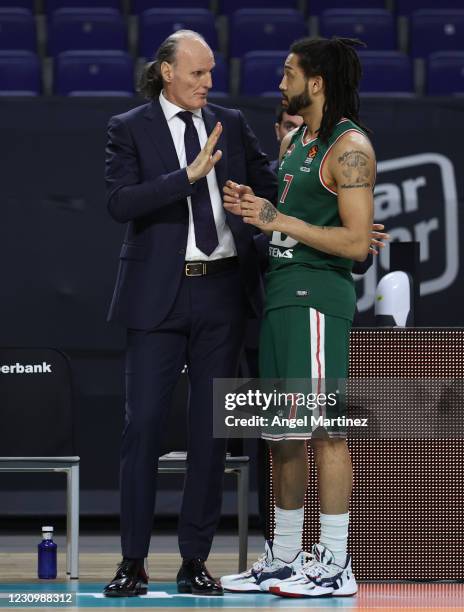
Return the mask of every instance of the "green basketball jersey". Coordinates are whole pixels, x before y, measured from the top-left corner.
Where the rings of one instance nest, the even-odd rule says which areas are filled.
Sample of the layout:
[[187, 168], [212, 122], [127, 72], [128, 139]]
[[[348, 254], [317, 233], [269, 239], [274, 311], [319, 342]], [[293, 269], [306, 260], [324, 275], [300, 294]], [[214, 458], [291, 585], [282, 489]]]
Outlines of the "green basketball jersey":
[[[269, 248], [269, 270], [266, 276], [266, 310], [287, 306], [303, 305], [312, 307], [328, 315], [341, 317], [352, 320], [355, 308], [355, 292], [351, 272], [353, 261], [345, 258], [330, 255], [303, 244], [279, 232], [273, 232]], [[304, 124], [294, 136], [280, 164], [278, 176], [279, 183], [278, 210], [284, 214], [298, 218], [313, 225], [338, 227], [342, 226], [338, 210], [337, 193], [323, 182], [322, 169], [330, 149], [344, 133], [353, 130], [365, 134], [358, 126], [349, 120], [343, 118], [336, 126], [327, 143], [322, 143], [317, 137], [305, 142], [307, 128]]]

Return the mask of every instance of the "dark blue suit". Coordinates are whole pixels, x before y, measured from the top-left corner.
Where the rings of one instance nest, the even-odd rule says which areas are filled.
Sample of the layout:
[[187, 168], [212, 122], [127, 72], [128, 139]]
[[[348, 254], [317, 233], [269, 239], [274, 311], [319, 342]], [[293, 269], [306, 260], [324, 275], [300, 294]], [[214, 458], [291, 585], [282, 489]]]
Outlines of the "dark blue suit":
[[[225, 447], [225, 440], [212, 438], [212, 378], [235, 376], [247, 313], [259, 314], [263, 303], [256, 230], [236, 216], [225, 213], [234, 238], [238, 257], [238, 267], [201, 277], [185, 278], [184, 271], [188, 226], [187, 196], [193, 193], [196, 185], [190, 185], [185, 168], [180, 169], [176, 152], [163, 112], [157, 100], [112, 118], [109, 123], [106, 157], [106, 180], [109, 212], [116, 221], [128, 224], [120, 256], [120, 263], [109, 318], [129, 328], [126, 362], [126, 414], [121, 453], [121, 523], [123, 556], [139, 558], [148, 554], [156, 491], [156, 464], [172, 392], [184, 363], [188, 365], [190, 382], [188, 468], [179, 523], [179, 544], [183, 558], [207, 558], [220, 513]], [[219, 120], [224, 127], [218, 145], [224, 154], [215, 169], [220, 191], [228, 179], [251, 186], [257, 194], [274, 201], [276, 197], [276, 181], [267, 160], [240, 111], [209, 105], [202, 110], [208, 135]]]

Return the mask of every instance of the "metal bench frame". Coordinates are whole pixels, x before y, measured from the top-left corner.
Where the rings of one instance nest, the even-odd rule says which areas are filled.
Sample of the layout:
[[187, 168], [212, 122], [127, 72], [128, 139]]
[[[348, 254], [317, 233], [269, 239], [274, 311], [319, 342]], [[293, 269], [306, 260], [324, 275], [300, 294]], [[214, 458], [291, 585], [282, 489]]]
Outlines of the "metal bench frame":
[[69, 457], [0, 457], [0, 472], [38, 472], [67, 473], [67, 503], [66, 552], [66, 573], [72, 579], [78, 579], [79, 575], [79, 467], [80, 457], [76, 456]]

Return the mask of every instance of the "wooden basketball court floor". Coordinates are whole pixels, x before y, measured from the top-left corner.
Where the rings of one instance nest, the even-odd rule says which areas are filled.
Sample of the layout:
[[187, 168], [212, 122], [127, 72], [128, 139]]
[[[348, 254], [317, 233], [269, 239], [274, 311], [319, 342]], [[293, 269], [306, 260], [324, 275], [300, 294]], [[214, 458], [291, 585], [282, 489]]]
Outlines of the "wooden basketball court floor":
[[[175, 577], [179, 564], [178, 554], [160, 553], [149, 566], [151, 577], [148, 595], [136, 598], [109, 599], [102, 596], [103, 586], [113, 575], [120, 556], [116, 553], [85, 552], [80, 555], [80, 580], [67, 580], [64, 576], [65, 558], [63, 554], [58, 555], [59, 574], [57, 580], [37, 580], [36, 575], [36, 556], [30, 553], [0, 552], [0, 609], [28, 610], [33, 609], [45, 610], [58, 607], [73, 610], [100, 611], [104, 609], [127, 610], [137, 608], [159, 612], [163, 610], [178, 611], [190, 608], [212, 612], [222, 610], [229, 612], [252, 610], [296, 610], [300, 609], [323, 612], [336, 609], [342, 612], [350, 610], [371, 610], [375, 612], [384, 612], [394, 610], [405, 610], [409, 612], [464, 611], [464, 584], [446, 583], [361, 583], [359, 593], [354, 598], [286, 599], [266, 594], [227, 594], [223, 597], [197, 597], [190, 595], [181, 595], [176, 592]], [[208, 562], [209, 570], [216, 576], [236, 572], [237, 554], [221, 552], [212, 554]], [[33, 602], [31, 595], [48, 594], [72, 594], [72, 604]], [[17, 603], [11, 601], [11, 594], [17, 594], [23, 597], [16, 597]], [[257, 559], [254, 553], [249, 558], [250, 565]]]

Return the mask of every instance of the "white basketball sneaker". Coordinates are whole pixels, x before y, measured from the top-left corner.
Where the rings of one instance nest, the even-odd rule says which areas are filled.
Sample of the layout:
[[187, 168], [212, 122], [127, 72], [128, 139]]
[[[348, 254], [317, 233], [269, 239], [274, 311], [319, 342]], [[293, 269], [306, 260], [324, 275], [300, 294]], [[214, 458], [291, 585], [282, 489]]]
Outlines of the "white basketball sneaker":
[[272, 541], [266, 541], [265, 546], [265, 551], [249, 570], [238, 574], [223, 576], [220, 580], [222, 586], [226, 591], [247, 593], [248, 592], [269, 592], [270, 587], [279, 583], [283, 580], [292, 576], [305, 565], [309, 557], [308, 553], [300, 551], [296, 556], [294, 560], [288, 563], [274, 557], [272, 549]]
[[312, 549], [311, 559], [294, 575], [270, 587], [269, 592], [284, 597], [312, 597], [335, 596], [354, 596], [357, 591], [357, 584], [351, 566], [351, 558], [348, 553], [343, 567], [336, 564], [333, 553], [321, 544], [315, 544]]

